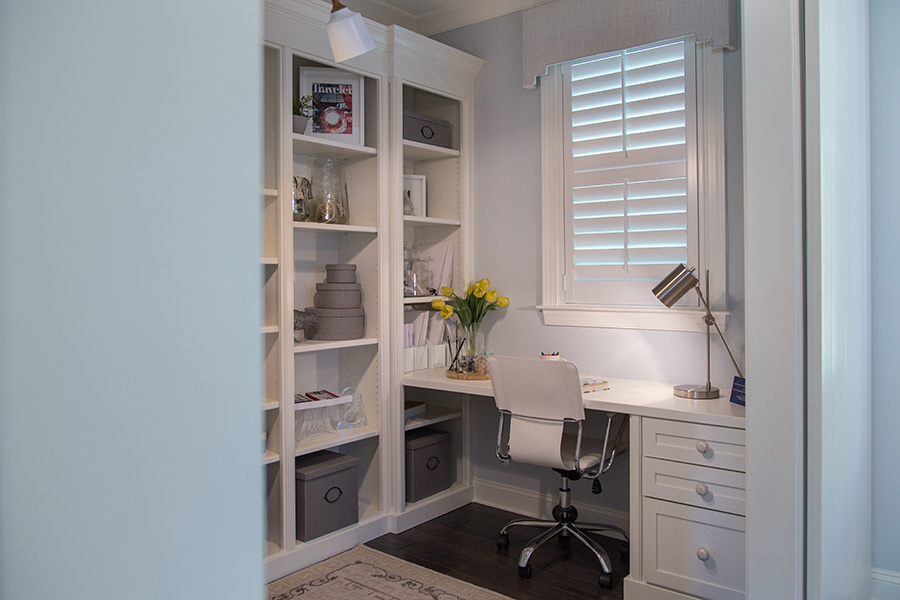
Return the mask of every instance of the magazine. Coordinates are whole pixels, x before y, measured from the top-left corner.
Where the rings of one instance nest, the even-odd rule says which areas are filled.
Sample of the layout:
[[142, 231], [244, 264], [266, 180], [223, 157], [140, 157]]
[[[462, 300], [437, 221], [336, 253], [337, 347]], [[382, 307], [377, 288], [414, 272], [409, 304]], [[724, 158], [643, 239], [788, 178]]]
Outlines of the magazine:
[[311, 85], [311, 93], [314, 113], [311, 120], [312, 133], [339, 134], [353, 135], [353, 107], [354, 85], [349, 83], [324, 83], [313, 81]]

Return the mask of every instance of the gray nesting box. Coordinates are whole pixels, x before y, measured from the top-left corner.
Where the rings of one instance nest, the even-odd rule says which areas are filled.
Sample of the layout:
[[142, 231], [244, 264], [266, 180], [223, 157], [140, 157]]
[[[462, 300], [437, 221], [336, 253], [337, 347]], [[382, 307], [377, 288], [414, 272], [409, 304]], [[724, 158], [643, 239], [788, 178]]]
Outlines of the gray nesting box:
[[357, 279], [357, 266], [354, 264], [326, 264], [326, 283], [356, 283]]
[[316, 315], [317, 323], [313, 326], [307, 328], [305, 333], [308, 339], [319, 340], [345, 340], [362, 338], [365, 334], [365, 312], [363, 308], [336, 309], [313, 307], [308, 307], [305, 312]]
[[318, 308], [335, 309], [347, 309], [360, 308], [362, 303], [361, 290], [361, 284], [357, 283], [317, 283], [314, 299], [314, 306]]
[[358, 522], [358, 486], [357, 482], [358, 458], [329, 451], [321, 451], [297, 458], [295, 462], [296, 474], [296, 538], [305, 542]]
[[451, 436], [449, 432], [423, 428], [408, 432], [406, 436], [406, 502], [415, 502], [451, 487], [451, 467], [450, 444]]

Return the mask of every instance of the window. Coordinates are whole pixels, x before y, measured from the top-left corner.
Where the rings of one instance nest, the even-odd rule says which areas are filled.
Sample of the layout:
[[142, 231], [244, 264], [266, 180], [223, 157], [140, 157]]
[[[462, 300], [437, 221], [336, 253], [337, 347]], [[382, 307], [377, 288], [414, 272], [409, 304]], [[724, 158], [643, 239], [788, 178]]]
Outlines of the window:
[[557, 65], [541, 81], [542, 104], [544, 227], [544, 323], [551, 324], [691, 330], [704, 328], [695, 297], [683, 300], [682, 309], [672, 311], [661, 306], [650, 291], [679, 262], [715, 273], [711, 281], [712, 307], [723, 308], [725, 297], [724, 140], [723, 80], [721, 55], [687, 37]]

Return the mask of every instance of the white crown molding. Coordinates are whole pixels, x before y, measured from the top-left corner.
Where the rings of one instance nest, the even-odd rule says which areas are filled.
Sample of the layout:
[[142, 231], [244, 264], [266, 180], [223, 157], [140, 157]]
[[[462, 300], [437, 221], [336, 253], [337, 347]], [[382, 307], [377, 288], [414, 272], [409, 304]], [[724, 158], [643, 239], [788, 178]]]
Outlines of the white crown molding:
[[493, 0], [489, 2], [482, 0], [458, 0], [446, 3], [444, 7], [418, 15], [402, 10], [391, 4], [389, 0], [357, 0], [353, 3], [355, 9], [368, 18], [388, 25], [396, 24], [420, 34], [429, 36], [547, 3], [554, 0]]
[[389, 36], [393, 43], [389, 43], [395, 54], [404, 56], [416, 63], [424, 62], [432, 64], [439, 69], [456, 71], [467, 78], [474, 78], [483, 63], [483, 60], [466, 53], [417, 34], [398, 26], [388, 28]]

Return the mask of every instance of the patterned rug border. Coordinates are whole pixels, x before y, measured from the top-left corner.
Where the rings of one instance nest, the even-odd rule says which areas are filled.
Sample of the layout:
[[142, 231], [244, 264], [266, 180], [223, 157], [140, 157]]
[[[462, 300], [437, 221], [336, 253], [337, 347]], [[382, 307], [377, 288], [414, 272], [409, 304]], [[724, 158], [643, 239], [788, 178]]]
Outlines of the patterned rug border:
[[[454, 577], [440, 573], [364, 545], [359, 545], [348, 550], [269, 583], [266, 587], [266, 600], [289, 600], [306, 597], [318, 591], [326, 591], [320, 588], [337, 580], [340, 576], [338, 572], [351, 566], [370, 567], [384, 572], [370, 575], [397, 586], [397, 592], [405, 594], [396, 598], [403, 600], [514, 600], [510, 597], [474, 585]], [[371, 594], [366, 593], [359, 598], [372, 598]], [[342, 596], [342, 600], [353, 600], [348, 596]]]

